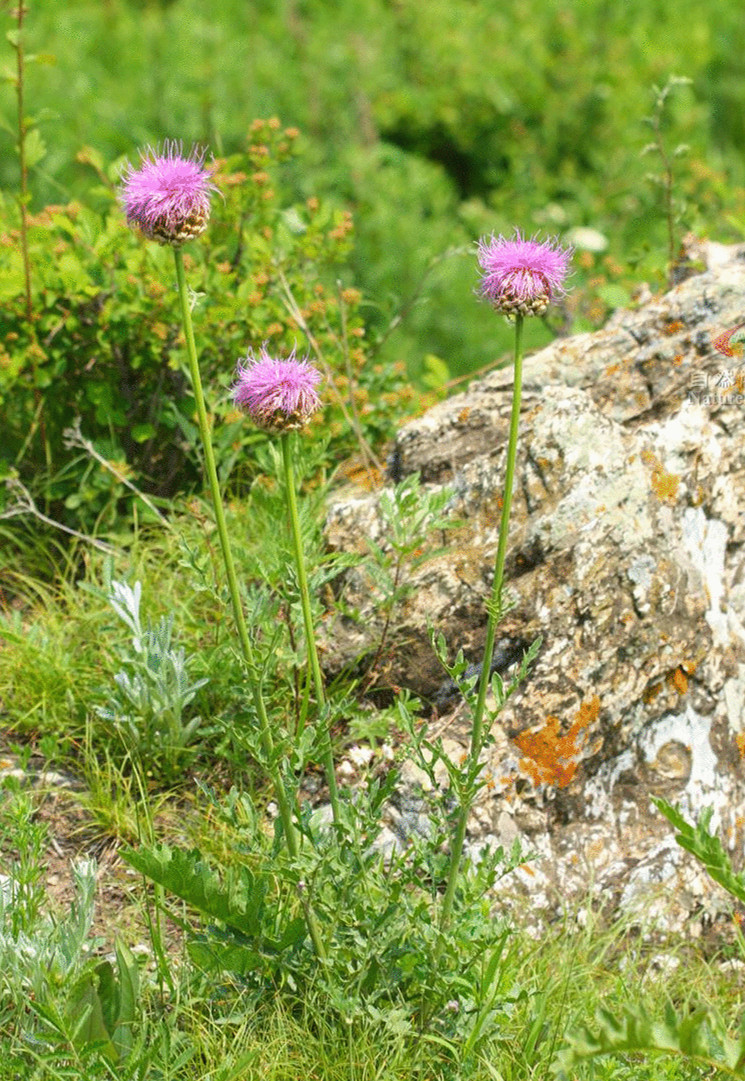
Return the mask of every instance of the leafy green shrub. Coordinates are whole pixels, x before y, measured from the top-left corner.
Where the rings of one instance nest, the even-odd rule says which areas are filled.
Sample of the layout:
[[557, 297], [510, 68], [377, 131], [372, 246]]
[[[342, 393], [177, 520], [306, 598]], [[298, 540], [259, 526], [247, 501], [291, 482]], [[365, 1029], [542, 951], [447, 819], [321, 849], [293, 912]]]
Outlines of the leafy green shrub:
[[[0, 301], [3, 305], [4, 345], [0, 354], [0, 400], [6, 425], [0, 469], [17, 475], [68, 523], [86, 529], [112, 527], [133, 500], [132, 485], [160, 499], [196, 486], [199, 462], [194, 446], [194, 406], [187, 380], [169, 253], [133, 237], [114, 202], [114, 190], [99, 158], [91, 150], [81, 156], [106, 180], [107, 209], [100, 213], [78, 203], [47, 208], [28, 223], [34, 318], [26, 319], [23, 264], [14, 228], [0, 247]], [[252, 476], [245, 450], [265, 437], [248, 430], [226, 393], [239, 357], [264, 339], [279, 350], [310, 346], [328, 379], [326, 427], [332, 436], [331, 458], [347, 455], [359, 439], [377, 444], [391, 434], [397, 414], [415, 393], [402, 377], [367, 362], [358, 290], [340, 283], [351, 242], [350, 214], [332, 210], [311, 197], [302, 205], [287, 205], [279, 193], [279, 168], [293, 156], [298, 133], [272, 120], [254, 122], [246, 151], [221, 161], [216, 181], [225, 195], [217, 201], [207, 245], [194, 245], [186, 258], [195, 287], [196, 333], [222, 482], [240, 465], [239, 475]], [[0, 210], [13, 216], [7, 198]]]
[[[430, 830], [392, 851], [381, 845], [380, 813], [396, 782], [395, 770], [384, 780], [371, 781], [366, 794], [345, 798], [340, 833], [307, 811], [304, 817], [305, 840], [299, 864], [284, 866], [250, 799], [232, 790], [225, 805], [214, 809], [231, 831], [232, 864], [217, 866], [197, 850], [186, 851], [163, 844], [123, 850], [124, 857], [137, 870], [197, 911], [203, 922], [190, 936], [189, 953], [197, 967], [213, 975], [230, 975], [257, 1003], [270, 988], [283, 988], [301, 997], [316, 987], [347, 1024], [369, 1018], [402, 1035], [430, 1030], [466, 1060], [495, 1032], [518, 995], [510, 959], [512, 931], [508, 921], [493, 917], [488, 894], [496, 882], [526, 859], [517, 846], [509, 853], [499, 848], [463, 870], [453, 923], [442, 933], [431, 921], [448, 868], [446, 848], [449, 813], [447, 800], [432, 801], [428, 809]], [[328, 960], [320, 964], [307, 936], [303, 910], [311, 904], [319, 917], [330, 949]]]
[[[645, 278], [660, 281], [665, 269], [665, 220], [645, 181], [643, 118], [650, 113], [650, 87], [677, 73], [692, 78], [693, 86], [671, 115], [671, 141], [691, 144], [690, 176], [678, 178], [695, 229], [737, 237], [745, 226], [738, 57], [744, 40], [737, 0], [715, 0], [705, 9], [695, 0], [683, 0], [674, 8], [639, 0], [611, 10], [603, 0], [547, 5], [538, 0], [488, 11], [466, 0], [436, 0], [426, 5], [367, 0], [344, 4], [245, 4], [240, 0], [217, 0], [207, 13], [197, 0], [165, 4], [82, 0], [63, 8], [31, 3], [26, 31], [30, 48], [54, 63], [29, 72], [27, 101], [37, 120], [31, 206], [74, 198], [105, 211], [106, 192], [92, 189], [75, 155], [95, 131], [96, 150], [107, 163], [132, 152], [132, 117], [138, 118], [134, 137], [142, 144], [182, 133], [229, 155], [241, 150], [251, 115], [275, 113], [308, 134], [302, 167], [288, 170], [289, 202], [301, 205], [315, 193], [334, 207], [353, 207], [358, 235], [351, 257], [355, 281], [369, 301], [364, 318], [384, 360], [404, 359], [409, 373], [419, 381], [427, 354], [440, 357], [455, 377], [494, 363], [508, 347], [509, 336], [483, 308], [461, 318], [475, 283], [471, 267], [461, 258], [438, 263], [421, 295], [420, 282], [434, 260], [492, 229], [503, 232], [519, 222], [528, 232], [590, 226], [607, 236], [609, 257], [625, 267], [631, 288]], [[17, 161], [9, 154], [0, 156], [0, 185], [8, 192], [17, 190]], [[591, 309], [593, 327], [619, 300], [610, 293]], [[0, 103], [7, 131], [15, 130], [11, 92]], [[537, 321], [527, 344], [532, 349], [551, 337]], [[251, 41], [251, 64], [246, 66], [244, 42]]]

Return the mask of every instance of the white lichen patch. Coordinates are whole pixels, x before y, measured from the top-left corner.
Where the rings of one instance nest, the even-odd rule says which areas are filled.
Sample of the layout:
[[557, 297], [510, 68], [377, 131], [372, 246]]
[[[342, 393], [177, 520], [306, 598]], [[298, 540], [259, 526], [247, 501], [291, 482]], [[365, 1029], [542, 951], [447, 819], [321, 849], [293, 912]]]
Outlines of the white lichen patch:
[[655, 559], [650, 554], [641, 554], [630, 562], [626, 570], [626, 574], [633, 584], [632, 590], [638, 610], [646, 613], [650, 608], [649, 597], [657, 564]]
[[739, 663], [736, 676], [725, 681], [722, 690], [722, 695], [725, 705], [726, 714], [730, 730], [734, 733], [742, 732], [745, 728], [745, 664]]
[[585, 811], [587, 817], [592, 820], [599, 819], [611, 820], [614, 816], [612, 798], [613, 790], [621, 774], [633, 769], [635, 764], [635, 757], [631, 750], [626, 750], [613, 759], [603, 763], [593, 777], [589, 778], [585, 783], [584, 789]]
[[690, 772], [684, 788], [679, 797], [684, 813], [697, 813], [702, 806], [711, 805], [715, 811], [714, 829], [718, 823], [718, 812], [728, 801], [730, 794], [717, 774], [717, 760], [710, 740], [712, 719], [697, 712], [688, 704], [684, 712], [677, 714], [668, 714], [649, 724], [637, 737], [638, 749], [644, 760], [653, 768], [661, 753], [669, 745], [679, 745], [687, 750], [690, 756]]
[[681, 517], [682, 538], [685, 550], [693, 566], [700, 574], [705, 585], [708, 607], [705, 617], [713, 633], [716, 645], [727, 645], [730, 639], [729, 624], [723, 602], [725, 595], [725, 557], [728, 535], [726, 524], [718, 520], [707, 519], [700, 507], [685, 509]]
[[685, 399], [678, 411], [670, 416], [655, 429], [654, 425], [650, 426], [649, 432], [655, 452], [659, 455], [664, 468], [672, 473], [680, 473], [685, 480], [692, 454], [699, 465], [704, 462], [709, 469], [716, 469], [722, 459], [722, 448], [716, 437], [716, 432], [708, 417], [706, 409], [698, 403]]

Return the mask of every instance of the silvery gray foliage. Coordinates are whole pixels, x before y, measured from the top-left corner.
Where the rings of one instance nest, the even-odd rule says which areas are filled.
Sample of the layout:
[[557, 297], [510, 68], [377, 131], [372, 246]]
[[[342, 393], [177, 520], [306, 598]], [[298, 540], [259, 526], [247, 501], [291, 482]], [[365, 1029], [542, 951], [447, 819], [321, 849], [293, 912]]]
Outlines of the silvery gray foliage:
[[66, 916], [62, 919], [45, 916], [13, 931], [14, 907], [18, 901], [12, 877], [3, 879], [3, 887], [0, 891], [0, 998], [8, 994], [13, 1001], [20, 1001], [31, 992], [39, 999], [50, 983], [58, 985], [77, 973], [87, 958], [91, 943], [88, 938], [92, 923], [96, 882], [96, 863], [91, 860], [82, 860], [72, 866], [75, 889], [75, 897]]
[[185, 715], [197, 692], [208, 682], [207, 678], [192, 680], [188, 672], [194, 657], [187, 657], [184, 647], [173, 646], [173, 615], [162, 616], [156, 624], [143, 624], [140, 613], [142, 589], [139, 580], [132, 587], [122, 582], [112, 581], [107, 600], [113, 610], [131, 631], [132, 655], [123, 659], [124, 666], [114, 677], [116, 691], [110, 695], [106, 705], [97, 709], [98, 715], [116, 725], [125, 737], [129, 746], [135, 748], [143, 759], [159, 763], [168, 770], [175, 766], [194, 739], [202, 723], [198, 715], [187, 719]]

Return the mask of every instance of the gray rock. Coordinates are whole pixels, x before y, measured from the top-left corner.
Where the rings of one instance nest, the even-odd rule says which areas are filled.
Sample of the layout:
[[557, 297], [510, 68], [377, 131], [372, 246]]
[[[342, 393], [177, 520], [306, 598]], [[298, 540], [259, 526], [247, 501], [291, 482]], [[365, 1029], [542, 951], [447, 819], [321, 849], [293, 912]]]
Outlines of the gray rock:
[[[544, 639], [528, 680], [500, 715], [497, 738], [484, 763], [490, 779], [473, 814], [471, 841], [520, 836], [540, 857], [512, 886], [549, 912], [586, 895], [590, 887], [630, 912], [658, 897], [660, 919], [679, 920], [717, 892], [672, 841], [671, 828], [650, 803], [650, 795], [664, 796], [695, 818], [708, 805], [736, 864], [745, 839], [745, 776], [740, 749], [745, 750], [745, 360], [718, 352], [714, 340], [745, 320], [745, 248], [691, 243], [691, 254], [707, 267], [663, 295], [649, 297], [634, 311], [618, 311], [603, 330], [558, 341], [526, 361], [522, 418], [505, 580], [513, 604], [498, 632], [509, 641]], [[499, 369], [400, 429], [394, 451], [402, 476], [418, 470], [424, 484], [453, 488], [450, 510], [463, 524], [452, 550], [424, 564], [413, 579], [414, 589], [393, 619], [390, 679], [432, 700], [444, 678], [430, 647], [428, 626], [444, 632], [452, 650], [480, 663], [496, 545], [511, 399], [512, 369]], [[357, 609], [358, 619], [336, 615], [324, 653], [330, 669], [375, 651], [381, 627], [373, 585], [361, 566], [348, 571], [344, 587], [345, 611]], [[361, 551], [368, 535], [385, 543], [376, 494], [342, 494], [328, 514], [327, 537], [332, 548]], [[470, 718], [463, 702], [432, 723], [466, 748]]]

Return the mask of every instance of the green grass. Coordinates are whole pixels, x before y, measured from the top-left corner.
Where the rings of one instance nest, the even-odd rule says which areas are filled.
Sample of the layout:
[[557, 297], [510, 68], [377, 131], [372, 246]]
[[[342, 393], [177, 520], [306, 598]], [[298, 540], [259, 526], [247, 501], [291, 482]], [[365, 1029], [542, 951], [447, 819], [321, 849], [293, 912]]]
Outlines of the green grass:
[[[331, 1009], [326, 999], [312, 991], [298, 1002], [290, 991], [265, 997], [260, 1002], [233, 983], [208, 984], [184, 966], [178, 969], [175, 989], [163, 1002], [153, 990], [143, 997], [136, 1035], [147, 1032], [149, 1049], [161, 1048], [152, 1064], [154, 1077], [168, 1077], [175, 1081], [300, 1081], [307, 1078], [329, 1081], [415, 1081], [472, 1078], [476, 1081], [529, 1081], [551, 1076], [549, 1067], [567, 1028], [576, 1022], [590, 1020], [599, 1006], [614, 1012], [631, 1002], [640, 1003], [653, 1015], [660, 1015], [662, 1001], [669, 998], [683, 1014], [692, 1004], [713, 1003], [735, 1027], [742, 1005], [740, 993], [715, 957], [708, 959], [685, 942], [643, 942], [635, 932], [622, 924], [605, 926], [591, 914], [589, 904], [583, 929], [574, 920], [547, 929], [539, 940], [519, 936], [508, 962], [522, 992], [506, 1025], [475, 1061], [459, 1064], [457, 1053], [437, 1043], [389, 1030], [372, 1019], [347, 1022]], [[16, 1003], [15, 1017], [7, 1014], [0, 1026], [0, 1078], [68, 1078], [75, 1060], [61, 1051], [52, 1053], [24, 1040], [24, 1010]], [[711, 1075], [684, 1060], [663, 1056], [647, 1059], [637, 1055], [602, 1058], [576, 1076], [596, 1081], [688, 1081]], [[87, 1060], [85, 1078], [136, 1076], [123, 1066], [111, 1073]], [[679, 966], [671, 974], [655, 968], [655, 960], [679, 956]], [[178, 1054], [189, 1050], [188, 1062], [175, 1069]]]
[[[370, 1016], [347, 1021], [312, 984], [299, 1001], [290, 986], [260, 995], [237, 981], [199, 975], [187, 959], [174, 928], [157, 939], [169, 952], [167, 968], [172, 986], [159, 984], [152, 961], [143, 969], [135, 1035], [149, 1055], [152, 1076], [181, 1081], [299, 1081], [304, 1078], [415, 1081], [535, 1081], [546, 1077], [568, 1027], [592, 1020], [599, 1007], [616, 1013], [633, 1004], [661, 1017], [665, 999], [673, 1002], [680, 1017], [702, 1003], [713, 1007], [735, 1030], [742, 1010], [742, 992], [734, 975], [720, 966], [727, 943], [710, 937], [707, 953], [685, 938], [646, 935], [621, 920], [607, 925], [596, 912], [601, 899], [589, 897], [584, 905], [534, 938], [518, 930], [504, 962], [510, 974], [505, 984], [519, 991], [496, 1038], [469, 1062], [459, 1062], [458, 1046], [425, 1038]], [[27, 589], [28, 608], [20, 615], [26, 632], [0, 652], [0, 684], [6, 697], [7, 722], [32, 739], [42, 731], [65, 734], [65, 706], [55, 701], [62, 688], [72, 699], [66, 718], [85, 714], [102, 677], [101, 657], [110, 676], [116, 665], [109, 656], [117, 630], [94, 592], [63, 581], [55, 592]], [[178, 791], [147, 789], [103, 730], [94, 734], [89, 716], [86, 740], [69, 755], [70, 742], [46, 743], [61, 764], [78, 772], [85, 788], [73, 797], [86, 814], [82, 826], [78, 814], [68, 839], [84, 852], [94, 839], [115, 843], [154, 836], [201, 847], [224, 866], [235, 857], [236, 837], [203, 795], [183, 800]], [[85, 1075], [89, 1079], [135, 1077], [134, 1062], [104, 1068], [43, 1045], [43, 1032], [23, 1002], [0, 1000], [0, 1077], [32, 1081]], [[187, 636], [195, 644], [211, 631], [203, 626], [205, 597], [184, 592], [184, 576], [170, 535], [144, 537], [117, 566], [160, 586], [147, 592], [155, 613], [174, 603]], [[683, 1058], [628, 1056], [601, 1058], [577, 1070], [577, 1081], [689, 1081], [709, 1075]], [[133, 881], [128, 909], [108, 909], [105, 892], [100, 897], [109, 949], [118, 933], [130, 947], [147, 940], [148, 910], [152, 919], [152, 891]], [[27, 854], [26, 873], [34, 877], [32, 862], [44, 848], [38, 837], [31, 847], [24, 840], [33, 820], [34, 794], [28, 793], [24, 806], [1, 823], [6, 861], [18, 844]], [[229, 777], [240, 778], [240, 761], [221, 757], [214, 749], [201, 756], [199, 774], [220, 792]], [[101, 561], [89, 559], [85, 581], [100, 584]], [[190, 925], [194, 919], [182, 906], [167, 906], [173, 917]], [[48, 705], [31, 714], [27, 705], [40, 693]], [[61, 1003], [71, 988], [64, 984], [55, 990]], [[9, 805], [0, 786], [0, 810]]]
[[[692, 77], [663, 117], [666, 146], [689, 142], [690, 152], [675, 161], [675, 236], [689, 227], [727, 241], [745, 234], [745, 117], [741, 72], [745, 30], [737, 0], [610, 3], [605, 0], [479, 4], [469, 0], [296, 2], [220, 0], [207, 8], [196, 0], [84, 0], [56, 5], [29, 0], [26, 113], [33, 118], [31, 210], [75, 198], [98, 212], [111, 206], [111, 194], [79, 154], [109, 170], [142, 145], [175, 136], [204, 141], [220, 156], [242, 147], [253, 118], [275, 114], [302, 131], [303, 154], [282, 173], [283, 209], [316, 195], [355, 212], [356, 241], [347, 272], [362, 287], [373, 360], [404, 359], [414, 379], [459, 377], [494, 363], [508, 347], [511, 330], [474, 299], [473, 239], [490, 231], [563, 232], [582, 224], [607, 236], [606, 254], [578, 254], [575, 292], [554, 319], [575, 330], [594, 328], [646, 277], [660, 287], [667, 268], [665, 209], [646, 172], [660, 171], [657, 159], [642, 156], [653, 87], [674, 74]], [[199, 847], [222, 867], [237, 859], [239, 833], [230, 831], [195, 778], [219, 794], [251, 790], [260, 808], [268, 797], [248, 752], [251, 717], [224, 607], [209, 520], [198, 504], [168, 506], [170, 530], [118, 519], [111, 503], [111, 561], [83, 542], [68, 546], [32, 519], [0, 522], [4, 559], [0, 611], [0, 698], [4, 749], [40, 750], [49, 764], [73, 770], [83, 787], [48, 826], [43, 794], [17, 797], [0, 785], [0, 872], [20, 867], [32, 894], [25, 917], [29, 934], [54, 935], [70, 913], [62, 905], [51, 926], [39, 924], [47, 829], [80, 852], [155, 837]], [[89, 1016], [80, 1006], [85, 957], [53, 986], [45, 1020], [35, 1009], [43, 1000], [17, 977], [29, 955], [11, 950], [0, 973], [0, 1081], [44, 1081], [62, 1078], [203, 1081], [543, 1081], [570, 1027], [635, 1006], [659, 1018], [668, 999], [682, 1019], [704, 1003], [737, 1031], [744, 997], [736, 976], [720, 962], [737, 950], [712, 934], [707, 952], [681, 937], [648, 935], [622, 921], [603, 923], [595, 899], [533, 939], [518, 928], [503, 962], [514, 994], [496, 1037], [464, 1062], [459, 1043], [408, 1028], [408, 1018], [357, 1011], [350, 1021], [312, 979], [299, 995], [288, 978], [271, 990], [198, 973], [183, 950], [181, 930], [199, 927], [193, 913], [170, 903], [161, 919], [152, 914], [163, 893], [133, 879], [125, 909], [98, 891], [106, 940], [95, 946], [99, 960], [118, 936], [129, 946], [149, 941], [160, 956], [142, 961], [130, 1059], [116, 1064], [84, 1059], [62, 1035]], [[210, 680], [193, 705], [205, 719], [188, 768], [175, 784], [151, 768], [133, 767], [133, 750], [99, 713], [129, 646], [129, 635], [104, 600], [110, 577], [144, 584], [143, 610], [153, 622], [172, 612], [177, 640]], [[286, 633], [286, 562], [271, 485], [257, 484], [230, 508], [241, 581], [267, 585], [254, 621], [266, 654], [265, 686], [274, 716], [291, 728], [304, 706], [304, 680], [294, 679], [297, 645]], [[569, 1081], [693, 1081], [713, 1074], [683, 1057], [620, 1055], [583, 1064]], [[13, 83], [0, 92], [0, 191], [6, 235], [18, 226]], [[317, 566], [322, 556], [320, 486], [308, 508], [307, 542]], [[557, 326], [534, 320], [527, 350], [552, 340]], [[102, 969], [86, 991], [89, 1006], [108, 978]], [[18, 266], [0, 283], [13, 301]], [[141, 307], [120, 322], [122, 345]], [[70, 358], [56, 356], [48, 390]], [[355, 692], [341, 681], [336, 696]]]
[[[143, 618], [155, 623], [164, 613], [173, 613], [180, 640], [190, 653], [199, 651], [207, 666], [216, 655], [209, 706], [214, 713], [225, 705], [224, 696], [237, 681], [238, 665], [226, 645], [224, 620], [213, 595], [213, 567], [208, 555], [195, 556], [196, 566], [189, 562], [204, 541], [203, 519], [183, 509], [172, 517], [179, 531], [152, 529], [133, 535], [131, 543], [114, 557], [80, 547], [67, 552], [67, 572], [57, 575], [53, 584], [25, 573], [8, 573], [4, 582], [13, 600], [0, 611], [0, 641], [7, 647], [0, 650], [0, 693], [9, 729], [20, 737], [63, 736], [81, 746], [94, 705], [100, 705], [120, 665], [120, 653], [128, 641], [128, 631], [105, 603], [107, 579], [143, 582]], [[21, 561], [34, 562], [21, 544]], [[250, 571], [242, 564], [244, 575]]]

